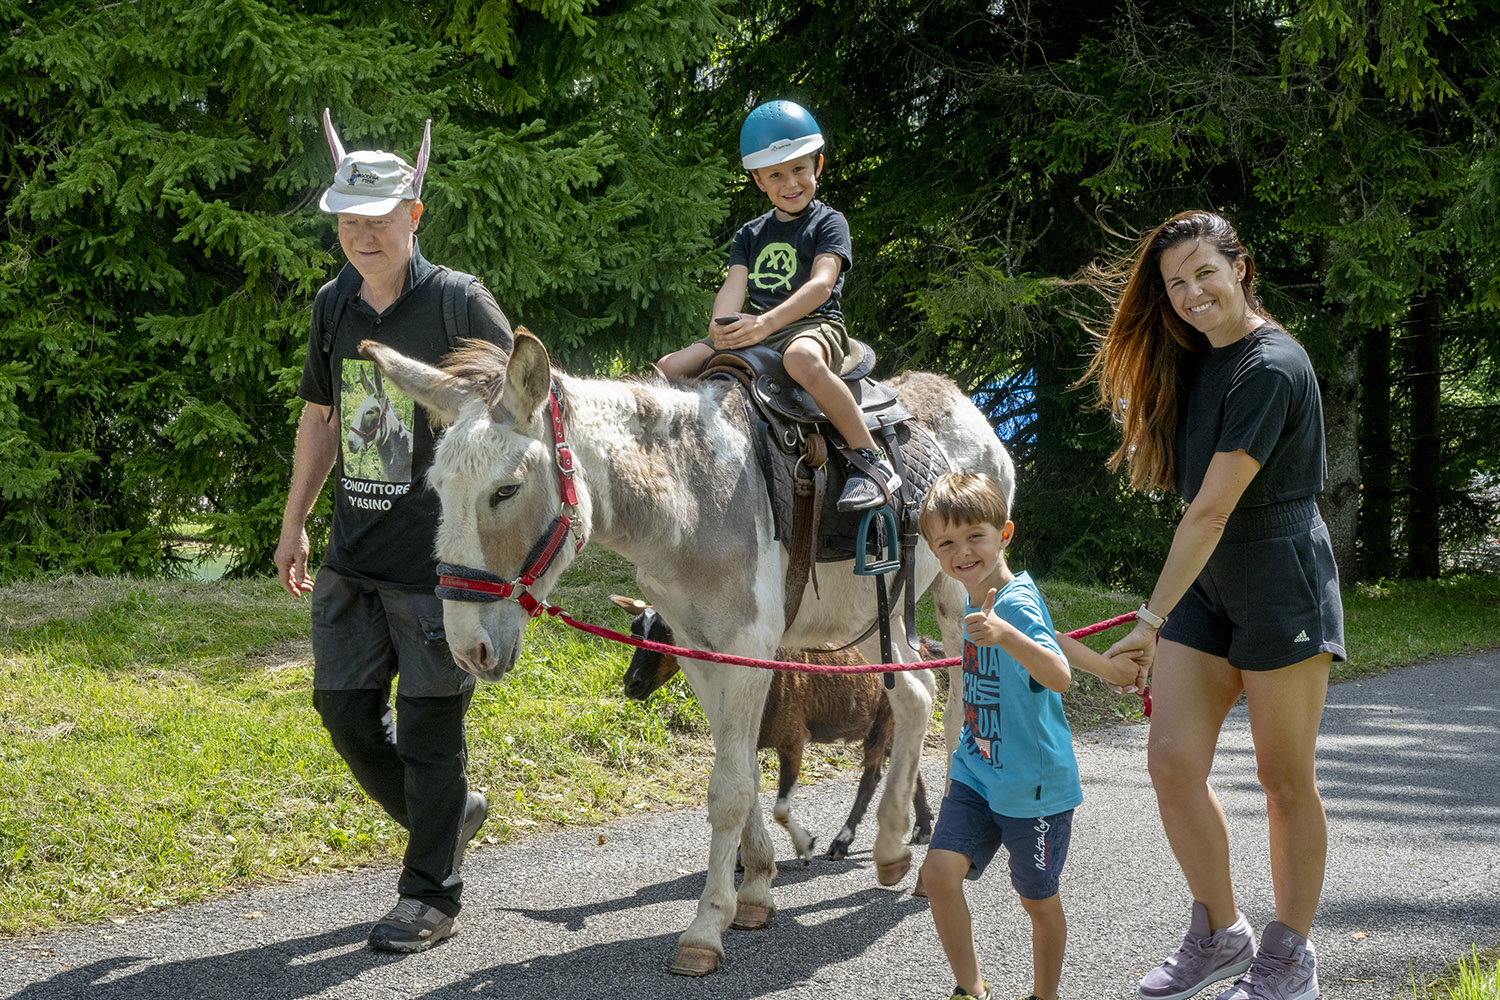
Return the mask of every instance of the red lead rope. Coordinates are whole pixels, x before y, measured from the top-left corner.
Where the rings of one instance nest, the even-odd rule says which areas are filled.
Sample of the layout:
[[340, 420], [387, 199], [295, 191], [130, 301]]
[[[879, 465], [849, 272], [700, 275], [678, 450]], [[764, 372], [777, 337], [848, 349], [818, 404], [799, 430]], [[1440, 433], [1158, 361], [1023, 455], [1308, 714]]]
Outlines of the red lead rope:
[[[949, 668], [961, 665], [961, 657], [893, 664], [818, 664], [758, 659], [717, 652], [690, 649], [638, 638], [599, 626], [578, 621], [557, 605], [541, 604], [541, 608], [550, 616], [560, 619], [575, 629], [603, 638], [650, 651], [696, 660], [784, 671], [837, 674], [851, 674]], [[1081, 639], [1134, 620], [1137, 616], [1132, 612], [1066, 633], [1070, 638]], [[1139, 694], [1144, 702], [1144, 715], [1149, 718], [1152, 712], [1149, 687]]]

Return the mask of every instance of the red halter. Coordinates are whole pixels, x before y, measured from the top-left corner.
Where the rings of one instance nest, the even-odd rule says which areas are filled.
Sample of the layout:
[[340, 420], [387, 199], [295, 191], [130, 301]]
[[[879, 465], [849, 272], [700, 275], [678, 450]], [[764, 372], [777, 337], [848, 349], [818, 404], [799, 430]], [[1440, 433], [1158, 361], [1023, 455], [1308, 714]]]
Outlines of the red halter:
[[380, 435], [385, 429], [390, 408], [390, 400], [386, 397], [381, 408], [378, 423], [369, 431], [363, 431], [351, 423], [348, 428], [349, 432], [358, 436], [365, 441], [368, 442]]
[[[523, 573], [513, 582], [482, 569], [447, 563], [438, 563], [439, 583], [435, 590], [440, 599], [486, 603], [507, 599], [517, 600], [532, 618], [539, 616], [548, 606], [529, 593], [529, 587], [547, 572], [575, 523], [575, 518], [567, 512], [578, 507], [571, 450], [566, 440], [560, 404], [555, 391], [549, 393], [548, 404], [552, 422], [561, 495], [561, 510], [528, 556]], [[574, 554], [586, 544], [586, 538], [580, 534]]]

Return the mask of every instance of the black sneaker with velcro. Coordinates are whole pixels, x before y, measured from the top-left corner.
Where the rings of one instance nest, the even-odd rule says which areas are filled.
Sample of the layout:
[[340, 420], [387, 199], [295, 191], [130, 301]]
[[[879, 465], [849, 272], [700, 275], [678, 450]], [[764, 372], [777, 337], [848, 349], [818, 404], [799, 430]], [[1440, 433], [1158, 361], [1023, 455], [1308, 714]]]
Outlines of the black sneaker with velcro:
[[866, 461], [884, 484], [885, 489], [870, 473], [851, 462], [849, 466], [849, 474], [837, 504], [837, 509], [842, 512], [860, 511], [882, 506], [887, 502], [887, 492], [894, 494], [901, 485], [901, 478], [895, 472], [883, 451], [867, 449], [856, 449], [855, 453]]

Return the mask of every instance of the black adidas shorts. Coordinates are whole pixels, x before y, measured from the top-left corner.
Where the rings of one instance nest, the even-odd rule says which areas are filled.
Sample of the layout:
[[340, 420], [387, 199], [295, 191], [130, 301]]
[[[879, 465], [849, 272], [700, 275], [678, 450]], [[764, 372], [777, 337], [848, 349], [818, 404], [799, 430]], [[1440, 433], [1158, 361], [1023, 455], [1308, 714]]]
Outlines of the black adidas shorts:
[[1274, 670], [1328, 651], [1337, 662], [1345, 660], [1342, 604], [1330, 537], [1313, 497], [1236, 510], [1226, 525], [1224, 535], [1203, 571], [1172, 611], [1160, 637], [1227, 660], [1232, 667], [1243, 670]]

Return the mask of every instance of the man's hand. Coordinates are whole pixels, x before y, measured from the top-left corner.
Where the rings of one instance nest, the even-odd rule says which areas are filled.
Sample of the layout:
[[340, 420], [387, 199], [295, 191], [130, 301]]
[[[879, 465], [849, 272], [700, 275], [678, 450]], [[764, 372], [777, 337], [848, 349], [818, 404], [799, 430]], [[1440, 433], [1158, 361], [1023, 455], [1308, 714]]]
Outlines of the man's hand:
[[314, 582], [307, 571], [310, 543], [304, 528], [298, 528], [295, 535], [284, 529], [274, 557], [278, 572], [278, 579], [285, 590], [294, 597], [304, 596], [313, 590]]

